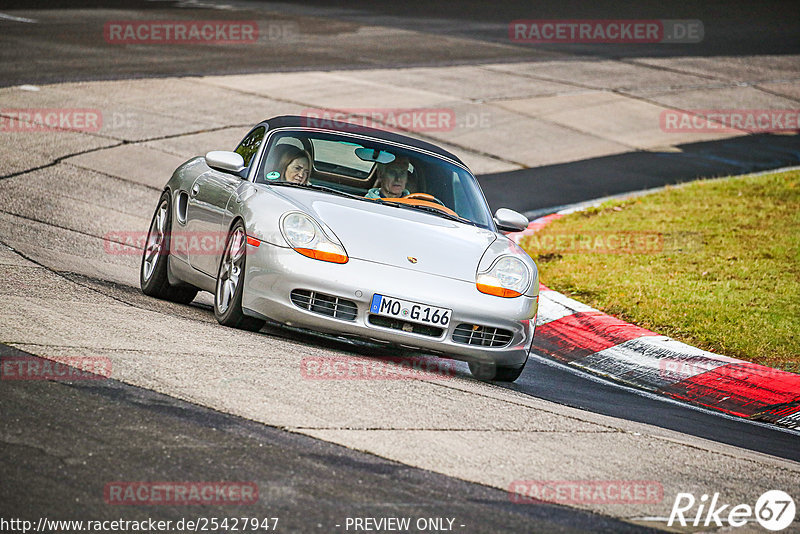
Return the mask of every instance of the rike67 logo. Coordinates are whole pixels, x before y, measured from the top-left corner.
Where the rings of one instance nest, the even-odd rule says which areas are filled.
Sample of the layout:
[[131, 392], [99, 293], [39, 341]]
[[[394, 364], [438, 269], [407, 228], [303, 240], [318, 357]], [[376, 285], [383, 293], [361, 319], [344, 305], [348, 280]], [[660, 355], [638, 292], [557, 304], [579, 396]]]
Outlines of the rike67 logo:
[[762, 494], [757, 500], [754, 507], [748, 504], [740, 504], [733, 506], [720, 500], [720, 493], [714, 493], [709, 500], [709, 495], [703, 494], [698, 500], [692, 493], [678, 493], [675, 500], [667, 523], [670, 527], [679, 525], [683, 527], [692, 526], [696, 527], [700, 526], [707, 527], [712, 526], [721, 527], [725, 525], [732, 527], [740, 527], [745, 525], [749, 522], [756, 522], [764, 528], [770, 531], [780, 531], [785, 529], [793, 523], [796, 512], [795, 503], [791, 496], [780, 490], [769, 490]]

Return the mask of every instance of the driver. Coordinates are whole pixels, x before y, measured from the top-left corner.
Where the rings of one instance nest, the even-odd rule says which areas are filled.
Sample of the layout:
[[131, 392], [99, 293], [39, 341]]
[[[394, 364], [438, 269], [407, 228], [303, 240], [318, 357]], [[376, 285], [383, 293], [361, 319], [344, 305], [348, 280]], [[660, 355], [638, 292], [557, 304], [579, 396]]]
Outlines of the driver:
[[377, 163], [377, 178], [375, 184], [377, 186], [369, 190], [365, 197], [368, 198], [398, 198], [406, 196], [410, 194], [406, 187], [408, 180], [408, 175], [410, 160], [406, 157], [399, 157], [387, 164]]

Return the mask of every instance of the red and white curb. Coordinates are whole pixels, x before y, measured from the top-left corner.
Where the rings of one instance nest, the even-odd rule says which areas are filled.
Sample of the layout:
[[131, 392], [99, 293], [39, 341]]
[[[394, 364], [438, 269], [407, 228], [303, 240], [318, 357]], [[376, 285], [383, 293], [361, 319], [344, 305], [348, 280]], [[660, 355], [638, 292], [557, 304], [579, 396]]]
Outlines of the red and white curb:
[[[601, 376], [658, 394], [732, 415], [793, 428], [800, 428], [800, 375], [736, 359], [699, 349], [640, 327], [625, 322], [540, 285], [540, 293], [536, 332], [532, 348], [533, 352]], [[517, 241], [527, 235], [531, 235], [552, 221], [563, 216], [564, 211], [533, 220], [527, 230], [508, 236]]]

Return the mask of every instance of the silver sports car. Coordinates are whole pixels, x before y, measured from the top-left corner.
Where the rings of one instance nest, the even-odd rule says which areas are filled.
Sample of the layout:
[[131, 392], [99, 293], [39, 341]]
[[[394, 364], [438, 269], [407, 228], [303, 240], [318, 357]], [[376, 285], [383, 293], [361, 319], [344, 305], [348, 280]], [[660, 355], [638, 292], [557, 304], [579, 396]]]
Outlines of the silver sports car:
[[222, 325], [257, 330], [268, 322], [344, 337], [364, 339], [406, 349], [467, 361], [474, 376], [484, 380], [514, 381], [524, 369], [534, 334], [539, 288], [537, 267], [531, 258], [503, 234], [527, 227], [527, 217], [502, 207], [492, 216], [476, 179], [457, 157], [433, 145], [398, 134], [345, 123], [320, 124], [298, 116], [280, 116], [255, 125], [233, 152], [214, 151], [186, 162], [176, 170], [163, 191], [149, 229], [140, 272], [141, 289], [148, 295], [187, 304], [201, 289], [214, 294], [214, 314]]

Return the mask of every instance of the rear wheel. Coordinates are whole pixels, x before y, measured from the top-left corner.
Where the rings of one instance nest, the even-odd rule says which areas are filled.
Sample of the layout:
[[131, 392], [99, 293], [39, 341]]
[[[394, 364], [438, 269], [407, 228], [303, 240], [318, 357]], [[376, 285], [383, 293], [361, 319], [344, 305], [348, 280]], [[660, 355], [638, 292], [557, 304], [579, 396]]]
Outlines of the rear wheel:
[[488, 381], [509, 382], [515, 381], [521, 374], [524, 368], [524, 364], [519, 366], [506, 366], [493, 364], [474, 362], [468, 362], [470, 371], [476, 379]]
[[266, 321], [244, 315], [241, 305], [242, 300], [246, 262], [246, 236], [244, 226], [239, 220], [234, 226], [228, 236], [224, 253], [223, 253], [218, 271], [215, 293], [214, 312], [219, 323], [231, 327], [254, 331], [259, 331]]
[[169, 283], [167, 272], [167, 265], [171, 236], [171, 199], [169, 191], [164, 191], [159, 200], [158, 206], [153, 216], [143, 252], [140, 270], [140, 286], [144, 294], [154, 297], [179, 303], [187, 304], [194, 299], [198, 291], [195, 287], [174, 286]]

